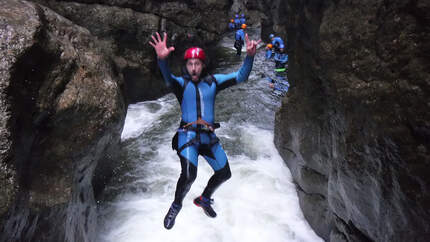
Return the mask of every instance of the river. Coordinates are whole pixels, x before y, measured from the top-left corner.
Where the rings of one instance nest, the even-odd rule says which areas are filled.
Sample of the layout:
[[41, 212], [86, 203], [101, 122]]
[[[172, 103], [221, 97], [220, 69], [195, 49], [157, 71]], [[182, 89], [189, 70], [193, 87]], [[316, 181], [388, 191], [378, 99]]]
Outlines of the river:
[[[216, 132], [228, 157], [233, 177], [222, 185], [213, 196], [215, 202], [213, 206], [218, 215], [215, 219], [207, 217], [202, 210], [194, 205], [192, 200], [202, 192], [213, 171], [204, 159], [200, 156], [197, 178], [183, 203], [183, 207], [176, 220], [175, 226], [170, 230], [163, 228], [163, 219], [173, 199], [177, 180], [180, 173], [180, 163], [175, 151], [171, 150], [171, 139], [177, 129], [180, 118], [180, 110], [176, 99], [172, 93], [156, 100], [138, 103], [129, 106], [122, 138], [121, 168], [116, 171], [114, 182], [108, 186], [104, 194], [105, 202], [100, 205], [100, 229], [97, 240], [105, 242], [131, 242], [210, 241], [217, 242], [322, 241], [308, 225], [300, 209], [296, 189], [289, 170], [277, 151], [273, 142], [274, 115], [281, 103], [280, 97], [272, 94], [265, 77], [273, 73], [274, 63], [265, 61], [263, 46], [256, 55], [252, 72], [247, 82], [234, 86], [219, 93], [216, 100], [215, 116], [221, 127]], [[223, 53], [217, 60], [219, 64], [213, 73], [227, 73], [239, 69], [246, 52], [240, 57], [236, 57], [231, 33], [226, 35], [219, 44], [219, 50]], [[251, 36], [259, 36], [258, 30], [250, 30]]]

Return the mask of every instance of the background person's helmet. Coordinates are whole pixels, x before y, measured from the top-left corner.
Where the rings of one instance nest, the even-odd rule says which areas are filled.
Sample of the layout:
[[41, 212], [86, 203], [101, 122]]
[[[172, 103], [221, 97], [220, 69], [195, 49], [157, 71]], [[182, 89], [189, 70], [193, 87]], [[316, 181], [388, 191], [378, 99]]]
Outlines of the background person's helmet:
[[267, 48], [271, 49], [272, 47], [273, 49], [273, 45], [269, 43], [268, 45], [267, 43]]
[[245, 17], [245, 15], [243, 14], [241, 14], [241, 17]]
[[271, 39], [275, 37], [274, 34], [270, 34], [269, 37]]
[[186, 50], [184, 56], [184, 60], [187, 60], [193, 58], [197, 58], [204, 62], [206, 58], [205, 53], [202, 48], [196, 47], [191, 47]]
[[234, 16], [237, 18], [240, 16], [237, 14]]
[[243, 29], [244, 29], [248, 26], [246, 24], [242, 24], [241, 27]]
[[234, 21], [234, 19], [231, 19], [230, 22], [233, 23]]

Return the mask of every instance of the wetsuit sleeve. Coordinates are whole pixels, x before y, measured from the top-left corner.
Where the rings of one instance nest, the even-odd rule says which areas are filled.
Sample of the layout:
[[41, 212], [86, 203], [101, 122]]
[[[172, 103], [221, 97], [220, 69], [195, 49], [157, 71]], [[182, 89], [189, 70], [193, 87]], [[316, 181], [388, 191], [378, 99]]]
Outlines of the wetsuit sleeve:
[[279, 48], [283, 49], [285, 46], [284, 47], [284, 42], [281, 38], [277, 37], [279, 38], [276, 38], [277, 42], [278, 42]]
[[279, 39], [279, 44], [281, 49], [284, 49], [285, 48], [284, 43], [282, 39]]
[[234, 85], [245, 81], [247, 80], [252, 69], [254, 57], [253, 56], [249, 56], [247, 55], [241, 68], [236, 72], [231, 73], [227, 74], [215, 74], [214, 77], [216, 80], [217, 88], [217, 92]]
[[168, 67], [167, 62], [168, 61], [164, 60], [158, 59], [158, 64], [162, 74], [164, 80], [167, 86], [171, 87], [179, 84], [182, 87], [184, 83], [183, 79], [177, 77], [172, 74], [171, 73]]

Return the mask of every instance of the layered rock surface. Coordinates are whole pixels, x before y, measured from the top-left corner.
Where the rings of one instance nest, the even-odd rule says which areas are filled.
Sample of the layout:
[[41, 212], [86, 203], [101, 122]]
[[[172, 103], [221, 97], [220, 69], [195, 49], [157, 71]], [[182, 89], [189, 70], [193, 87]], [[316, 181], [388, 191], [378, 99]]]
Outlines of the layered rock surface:
[[0, 208], [1, 226], [0, 241], [94, 241], [96, 225], [96, 206], [93, 193], [92, 179], [95, 167], [98, 163], [110, 161], [110, 149], [118, 144], [125, 116], [126, 108], [121, 90], [122, 80], [119, 74], [114, 72], [113, 63], [96, 44], [96, 39], [85, 29], [76, 25], [47, 8], [24, 1], [12, 1], [0, 0], [0, 50], [2, 58], [0, 65], [0, 94], [1, 120], [0, 124], [1, 164], [0, 176], [1, 190]]
[[[161, 82], [153, 50], [147, 43], [153, 31], [169, 32], [169, 44], [176, 46], [174, 59], [179, 60], [185, 48], [193, 45], [210, 46], [226, 29], [226, 21], [234, 12], [244, 12], [253, 19], [262, 18], [262, 39], [274, 32], [283, 37], [288, 33], [287, 44], [290, 57], [289, 77], [292, 87], [276, 118], [275, 141], [280, 152], [290, 168], [298, 187], [300, 202], [304, 214], [317, 233], [328, 241], [427, 241], [430, 233], [429, 216], [429, 139], [430, 135], [429, 112], [429, 4], [425, 1], [302, 1], [298, 0], [280, 1], [253, 0], [245, 1], [149, 1], [83, 0], [74, 2], [38, 0], [37, 2], [54, 10], [24, 1], [0, 0], [0, 149], [0, 208], [1, 224], [0, 241], [93, 241], [97, 224], [93, 189], [103, 183], [114, 165], [110, 152], [115, 152], [125, 115], [126, 104], [156, 97], [167, 91]], [[94, 177], [95, 166], [101, 174]]]
[[178, 63], [177, 70], [173, 71], [179, 71], [182, 64], [180, 60], [186, 48], [194, 45], [198, 45], [204, 48], [208, 47], [220, 38], [221, 34], [227, 30], [228, 14], [231, 3], [227, 0], [217, 1], [158, 1], [154, 0], [146, 1], [134, 0], [128, 1], [106, 0], [55, 1], [47, 0], [36, 1], [47, 6], [76, 24], [87, 29], [100, 40], [100, 44], [104, 45], [114, 53], [114, 60], [124, 78], [126, 95], [128, 103], [132, 103], [156, 98], [168, 91], [162, 83], [160, 74], [157, 65], [153, 48], [147, 43], [151, 40], [150, 36], [156, 32], [168, 32], [168, 45], [173, 45], [177, 49], [172, 53], [173, 61]]
[[153, 49], [148, 43], [151, 34], [157, 31], [167, 31], [169, 35], [168, 43], [177, 47], [172, 59], [179, 70], [183, 50], [191, 45], [207, 46], [217, 40], [227, 27], [230, 1], [168, 1], [82, 1], [76, 2], [54, 1], [33, 1], [0, 0], [0, 48], [2, 59], [0, 63], [0, 109], [2, 114], [0, 120], [0, 219], [0, 241], [94, 241], [97, 224], [96, 206], [94, 192], [100, 191], [114, 168], [117, 149], [128, 103], [159, 97], [168, 90], [162, 84]]
[[291, 170], [298, 187], [301, 207], [307, 219], [316, 232], [326, 240], [337, 241], [426, 241], [430, 238], [430, 181], [429, 176], [430, 122], [429, 102], [430, 80], [430, 37], [428, 24], [430, 5], [427, 1], [310, 1], [289, 0], [287, 9], [288, 21], [289, 80], [293, 86], [276, 117], [275, 143]]

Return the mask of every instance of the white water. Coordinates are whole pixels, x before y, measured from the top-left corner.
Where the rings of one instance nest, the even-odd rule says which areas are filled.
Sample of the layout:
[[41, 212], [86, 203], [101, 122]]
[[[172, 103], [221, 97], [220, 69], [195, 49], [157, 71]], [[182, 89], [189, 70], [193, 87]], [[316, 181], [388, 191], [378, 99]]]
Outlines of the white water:
[[[297, 195], [290, 173], [278, 153], [273, 143], [273, 131], [264, 130], [251, 125], [236, 127], [244, 146], [252, 155], [230, 155], [226, 149], [232, 172], [232, 178], [220, 187], [214, 195], [215, 200], [214, 209], [218, 212], [218, 217], [214, 219], [208, 217], [197, 207], [192, 203], [192, 199], [201, 193], [213, 171], [204, 159], [199, 159], [198, 176], [185, 200], [181, 211], [172, 230], [166, 230], [163, 226], [163, 219], [172, 201], [177, 179], [180, 172], [180, 166], [176, 153], [170, 149], [170, 137], [175, 129], [171, 127], [172, 132], [167, 132], [163, 143], [154, 151], [156, 155], [152, 161], [140, 164], [133, 173], [142, 177], [135, 182], [149, 185], [149, 190], [143, 193], [125, 193], [113, 204], [109, 222], [102, 236], [101, 241], [129, 242], [136, 241], [151, 241], [155, 242], [180, 241], [188, 242], [197, 241], [224, 241], [228, 242], [235, 241], [321, 241], [314, 233], [304, 219], [299, 207]], [[158, 100], [162, 107], [157, 113], [150, 112], [144, 103], [133, 105], [129, 108], [123, 138], [137, 137], [143, 132], [152, 128], [152, 122], [141, 122], [142, 117], [160, 117], [165, 112], [174, 110], [175, 103], [172, 96], [168, 96], [170, 100], [165, 98]], [[223, 140], [236, 139], [220, 131], [217, 135]], [[141, 147], [142, 155], [152, 147]], [[231, 123], [221, 123], [228, 130]]]
[[184, 200], [183, 207], [176, 220], [175, 226], [170, 230], [166, 230], [163, 225], [163, 219], [173, 200], [177, 180], [180, 173], [180, 163], [175, 151], [171, 149], [170, 142], [180, 120], [178, 104], [172, 93], [155, 101], [139, 103], [129, 106], [122, 138], [127, 155], [127, 167], [124, 172], [118, 172], [118, 183], [111, 186], [106, 192], [117, 193], [114, 199], [103, 207], [102, 228], [98, 240], [105, 242], [167, 242], [172, 241], [197, 242], [247, 242], [322, 241], [312, 230], [304, 218], [300, 209], [296, 190], [289, 171], [273, 144], [273, 119], [274, 111], [279, 104], [279, 99], [275, 104], [266, 83], [258, 76], [258, 72], [265, 72], [262, 61], [264, 53], [259, 57], [257, 56], [253, 72], [248, 82], [229, 89], [221, 93], [217, 98], [216, 112], [217, 120], [221, 122], [221, 128], [216, 132], [228, 156], [233, 177], [222, 185], [214, 194], [214, 208], [218, 215], [215, 219], [207, 217], [202, 210], [194, 205], [192, 200], [201, 194], [213, 171], [203, 158], [199, 158], [198, 175], [190, 191]]

